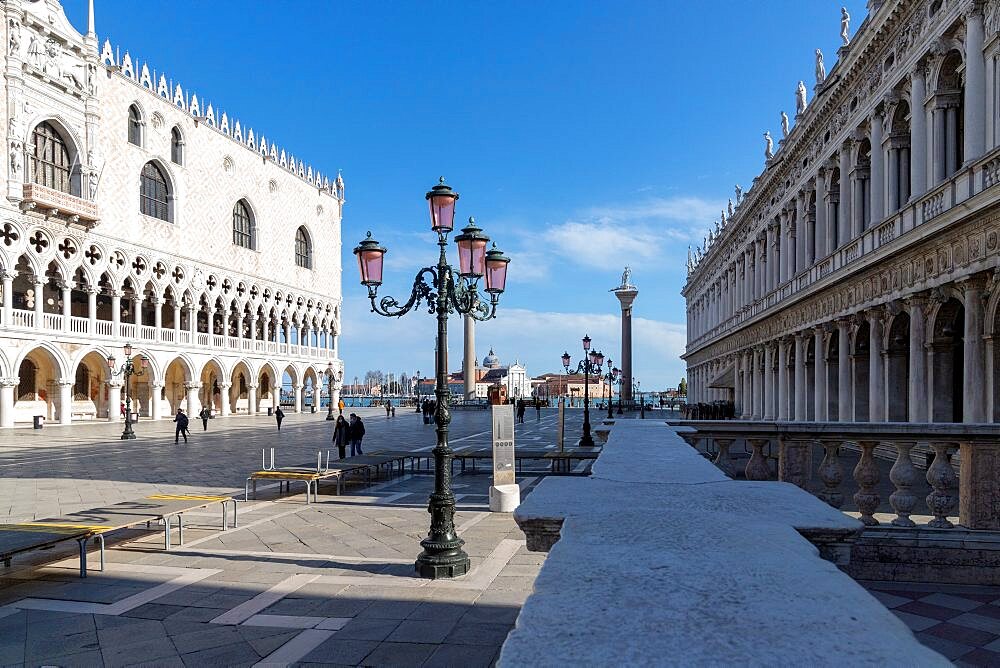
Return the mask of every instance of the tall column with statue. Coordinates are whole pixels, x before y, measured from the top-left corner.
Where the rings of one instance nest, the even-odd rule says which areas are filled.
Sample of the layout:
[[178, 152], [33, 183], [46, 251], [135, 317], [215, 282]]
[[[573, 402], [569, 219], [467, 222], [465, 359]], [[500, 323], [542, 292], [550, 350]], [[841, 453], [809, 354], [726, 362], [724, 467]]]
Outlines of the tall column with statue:
[[627, 265], [622, 275], [622, 284], [612, 290], [620, 302], [621, 310], [622, 333], [621, 368], [622, 373], [621, 400], [624, 404], [632, 406], [633, 401], [632, 386], [633, 382], [632, 363], [632, 305], [639, 291], [631, 282], [631, 270]]

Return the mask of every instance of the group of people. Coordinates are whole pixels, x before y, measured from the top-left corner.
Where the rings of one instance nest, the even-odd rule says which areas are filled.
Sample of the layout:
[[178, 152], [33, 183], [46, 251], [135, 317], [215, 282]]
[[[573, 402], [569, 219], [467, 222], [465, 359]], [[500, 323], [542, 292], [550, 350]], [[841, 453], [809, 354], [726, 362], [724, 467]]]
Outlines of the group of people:
[[437, 404], [436, 400], [424, 399], [420, 406], [423, 418], [424, 424], [429, 424], [436, 420], [435, 414], [436, 412]]
[[[190, 420], [182, 408], [178, 408], [174, 418], [175, 428], [175, 444], [179, 443], [180, 437], [183, 437], [185, 443], [188, 443], [189, 430]], [[202, 421], [203, 427], [203, 431], [207, 431], [209, 421], [212, 417], [212, 412], [210, 408], [206, 406], [198, 413], [198, 418]], [[279, 405], [274, 410], [274, 416], [276, 420], [277, 428], [280, 432], [282, 422], [284, 418], [284, 414]]]
[[395, 417], [395, 407], [390, 400], [385, 400], [384, 406], [386, 413], [386, 418]]
[[[516, 415], [518, 423], [524, 423], [524, 419], [527, 403], [524, 399], [519, 399], [516, 403]], [[537, 400], [533, 402], [536, 410], [536, 420], [540, 420], [541, 416], [541, 403]]]
[[351, 456], [363, 455], [362, 446], [362, 441], [365, 434], [365, 426], [360, 417], [353, 413], [350, 414], [349, 419], [345, 419], [342, 412], [338, 417], [334, 427], [332, 442], [336, 445], [340, 459], [345, 459], [347, 445], [350, 445]]

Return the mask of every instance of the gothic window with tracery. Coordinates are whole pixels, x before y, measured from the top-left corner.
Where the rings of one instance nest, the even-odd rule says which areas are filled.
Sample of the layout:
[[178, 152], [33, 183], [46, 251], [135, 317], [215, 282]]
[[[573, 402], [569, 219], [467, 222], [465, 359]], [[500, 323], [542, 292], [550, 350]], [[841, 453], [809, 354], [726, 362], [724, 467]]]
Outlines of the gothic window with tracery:
[[255, 243], [252, 217], [248, 207], [244, 201], [240, 200], [236, 204], [233, 211], [233, 244], [253, 250]]
[[162, 170], [154, 162], [148, 162], [143, 168], [141, 174], [140, 205], [141, 213], [166, 221], [170, 222], [170, 189], [166, 178]]
[[175, 126], [171, 131], [171, 161], [178, 165], [182, 165], [184, 160], [184, 144], [183, 137], [179, 128]]
[[295, 257], [296, 265], [303, 268], [312, 269], [312, 248], [310, 239], [304, 227], [299, 227], [296, 232], [295, 241]]
[[128, 141], [137, 146], [142, 146], [142, 120], [141, 115], [138, 109], [134, 104], [129, 107], [128, 130]]
[[31, 161], [31, 180], [35, 183], [66, 193], [71, 193], [71, 168], [70, 155], [66, 144], [62, 137], [49, 122], [42, 122], [35, 129], [32, 134]]

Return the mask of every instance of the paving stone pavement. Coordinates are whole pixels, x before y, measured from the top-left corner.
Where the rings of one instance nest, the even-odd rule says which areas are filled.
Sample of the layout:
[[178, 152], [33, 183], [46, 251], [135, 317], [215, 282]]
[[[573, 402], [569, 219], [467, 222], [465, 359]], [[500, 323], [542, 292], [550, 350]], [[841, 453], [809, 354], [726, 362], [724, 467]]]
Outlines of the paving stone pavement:
[[[93, 554], [87, 579], [79, 579], [75, 544], [18, 556], [0, 578], [0, 665], [35, 666], [246, 666], [311, 665], [492, 666], [546, 555], [527, 552], [522, 535], [509, 515], [488, 513], [489, 475], [456, 475], [457, 525], [472, 561], [472, 571], [462, 579], [430, 581], [413, 577], [413, 562], [428, 526], [426, 503], [434, 478], [426, 471], [347, 490], [344, 496], [321, 494], [320, 502], [307, 505], [301, 493], [277, 497], [275, 487], [240, 507], [240, 527], [221, 532], [216, 511], [185, 515], [185, 544], [164, 552], [161, 528], [122, 531], [109, 538], [106, 570], [99, 571]], [[194, 431], [189, 445], [173, 445], [172, 422], [144, 422], [137, 425], [138, 441], [118, 441], [119, 425], [92, 425], [4, 432], [0, 437], [0, 521], [36, 519], [157, 493], [242, 493], [246, 472], [259, 467], [260, 448], [276, 446], [278, 465], [314, 463], [316, 450], [329, 442], [331, 424], [316, 415], [288, 415], [280, 435], [267, 417], [214, 419], [207, 433]], [[433, 445], [433, 427], [423, 425], [418, 416], [398, 411], [394, 420], [366, 410], [366, 448], [427, 449]], [[456, 412], [451, 434], [454, 445], [488, 445], [489, 412]], [[529, 419], [516, 429], [519, 446], [554, 447], [555, 411], [546, 411], [540, 420]], [[524, 471], [519, 479], [526, 495], [546, 470]], [[578, 434], [581, 415], [571, 411], [566, 433]]]

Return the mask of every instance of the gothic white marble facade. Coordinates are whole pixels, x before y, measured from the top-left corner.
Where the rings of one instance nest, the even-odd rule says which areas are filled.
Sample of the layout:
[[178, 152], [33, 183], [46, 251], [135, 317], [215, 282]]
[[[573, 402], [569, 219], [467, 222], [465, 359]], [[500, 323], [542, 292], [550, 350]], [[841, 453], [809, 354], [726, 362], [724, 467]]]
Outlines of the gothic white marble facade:
[[870, 0], [869, 13], [824, 80], [819, 61], [813, 96], [752, 186], [693, 262], [683, 293], [687, 301], [689, 401], [735, 400], [737, 417], [770, 420], [960, 422], [1000, 422], [1000, 291], [997, 287], [1000, 246], [1000, 3], [981, 0]]
[[122, 379], [109, 373], [106, 357], [113, 354], [121, 364], [125, 342], [150, 361], [148, 370], [131, 381], [139, 413], [157, 419], [183, 407], [194, 413], [209, 404], [219, 414], [258, 412], [276, 404], [285, 373], [292, 378], [295, 408], [322, 383], [329, 365], [341, 370], [336, 343], [340, 332], [342, 179], [323, 176], [196, 94], [107, 42], [98, 44], [91, 1], [88, 31], [82, 35], [69, 23], [58, 0], [8, 0], [0, 6], [4, 19], [4, 108], [8, 158], [0, 166], [6, 196], [0, 198], [0, 264], [3, 300], [0, 315], [0, 426], [9, 427], [39, 414], [66, 424], [81, 419], [119, 419]]

